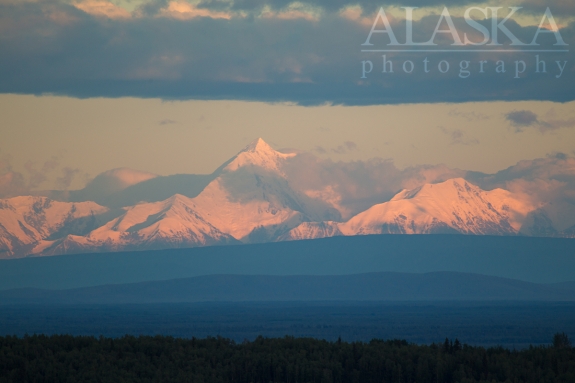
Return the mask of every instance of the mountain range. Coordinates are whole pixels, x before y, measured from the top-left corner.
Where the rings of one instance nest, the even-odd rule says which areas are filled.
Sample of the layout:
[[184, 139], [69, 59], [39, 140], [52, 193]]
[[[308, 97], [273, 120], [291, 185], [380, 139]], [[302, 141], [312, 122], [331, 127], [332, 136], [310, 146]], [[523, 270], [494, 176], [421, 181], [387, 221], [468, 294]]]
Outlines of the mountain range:
[[[377, 192], [365, 193], [371, 186], [346, 181], [344, 173], [340, 181], [328, 182], [325, 175], [331, 170], [308, 155], [300, 153], [285, 153], [275, 150], [261, 139], [257, 139], [209, 175], [184, 175], [162, 176], [126, 169], [117, 169], [100, 174], [82, 190], [66, 192], [54, 191], [32, 196], [18, 196], [0, 200], [0, 258], [13, 258], [34, 255], [50, 255], [192, 247], [309, 239], [337, 236], [350, 236], [372, 234], [439, 234], [512, 235], [575, 237], [575, 208], [570, 181], [556, 177], [547, 177], [547, 182], [554, 187], [534, 187], [544, 182], [536, 173], [536, 163], [527, 177], [519, 171], [526, 166], [521, 164], [494, 175], [454, 170], [440, 172], [434, 177], [429, 177], [429, 169], [399, 183], [403, 187], [392, 194], [388, 191], [398, 182], [373, 188]], [[575, 160], [557, 158], [554, 164], [563, 161], [563, 168], [571, 178], [575, 175]], [[352, 199], [347, 189], [360, 189]], [[373, 176], [373, 182], [382, 182]]]

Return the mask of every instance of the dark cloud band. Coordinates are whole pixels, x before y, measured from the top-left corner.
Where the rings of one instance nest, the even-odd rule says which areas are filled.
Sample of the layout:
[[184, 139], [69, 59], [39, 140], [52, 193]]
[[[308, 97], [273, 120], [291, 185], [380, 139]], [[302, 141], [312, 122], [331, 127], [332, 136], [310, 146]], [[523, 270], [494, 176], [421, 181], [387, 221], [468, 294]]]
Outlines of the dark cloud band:
[[[166, 99], [232, 99], [294, 102], [305, 105], [329, 103], [352, 105], [391, 103], [448, 102], [500, 100], [546, 100], [564, 102], [575, 100], [575, 56], [570, 52], [540, 52], [510, 51], [505, 53], [463, 52], [453, 48], [445, 33], [436, 40], [450, 52], [361, 52], [371, 26], [336, 14], [325, 15], [318, 20], [269, 18], [246, 18], [218, 19], [199, 17], [187, 20], [145, 15], [126, 19], [114, 19], [92, 16], [72, 6], [53, 1], [0, 6], [0, 92], [36, 94], [50, 93], [78, 97], [158, 97]], [[438, 17], [430, 16], [414, 23], [414, 41], [427, 41], [436, 26]], [[522, 41], [530, 42], [536, 29], [508, 22], [509, 30]], [[570, 45], [575, 44], [575, 29], [572, 25], [561, 29], [562, 38]], [[393, 26], [399, 41], [405, 41], [405, 22], [395, 22]], [[555, 48], [552, 35], [547, 34], [540, 37], [541, 46]], [[386, 47], [385, 36], [373, 36], [374, 48]], [[463, 19], [454, 17], [454, 23], [462, 32], [470, 30]]]
[[[210, 0], [204, 0], [199, 3], [200, 7], [211, 9], [229, 9], [249, 11], [259, 11], [264, 7], [268, 7], [275, 10], [284, 9], [297, 2], [290, 0], [268, 0], [264, 1], [256, 0], [236, 0], [232, 1]], [[397, 0], [384, 2], [377, 0], [307, 0], [303, 1], [298, 1], [297, 3], [320, 8], [330, 11], [337, 11], [349, 6], [359, 6], [367, 12], [371, 12], [382, 6], [406, 6], [405, 2]], [[447, 6], [463, 6], [469, 4], [476, 3], [476, 0], [411, 0], [408, 5], [412, 7], [428, 7], [444, 5]]]

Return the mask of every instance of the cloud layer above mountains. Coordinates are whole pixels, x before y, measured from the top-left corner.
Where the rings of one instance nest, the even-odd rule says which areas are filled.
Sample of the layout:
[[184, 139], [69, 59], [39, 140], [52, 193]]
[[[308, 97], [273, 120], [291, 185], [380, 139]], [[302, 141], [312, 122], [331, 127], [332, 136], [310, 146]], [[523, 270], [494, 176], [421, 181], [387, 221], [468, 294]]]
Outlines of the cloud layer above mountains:
[[[536, 55], [531, 53], [389, 53], [386, 58], [394, 62], [394, 73], [381, 74], [381, 54], [360, 52], [375, 18], [375, 10], [382, 4], [369, 0], [354, 2], [313, 0], [298, 3], [287, 0], [248, 1], [208, 1], [163, 0], [130, 2], [99, 0], [66, 1], [62, 0], [0, 0], [0, 93], [60, 94], [81, 97], [159, 97], [167, 99], [234, 99], [296, 102], [304, 105], [330, 103], [357, 105], [388, 103], [496, 100], [540, 100], [567, 101], [575, 99], [575, 74], [573, 53], [540, 53], [538, 59], [546, 61], [547, 73], [536, 73]], [[523, 2], [522, 18], [532, 21], [519, 24], [513, 20], [507, 22], [508, 29], [523, 42], [531, 42], [546, 4], [555, 12], [561, 35], [567, 44], [575, 43], [574, 10], [567, 2], [556, 1], [550, 4], [528, 0]], [[427, 41], [436, 27], [443, 4], [453, 8], [453, 19], [458, 31], [478, 35], [463, 21], [461, 9], [470, 5], [487, 6], [476, 2], [455, 0], [446, 2], [412, 2], [409, 6], [422, 6], [420, 17], [414, 21], [414, 41]], [[395, 2], [389, 16], [398, 40], [404, 42], [406, 23], [399, 3]], [[542, 47], [555, 48], [553, 34], [542, 33], [538, 41]], [[448, 35], [439, 33], [436, 41], [443, 47], [452, 47]], [[363, 61], [370, 61], [374, 67], [370, 74], [362, 79]], [[371, 39], [376, 48], [385, 47], [385, 38], [379, 34]], [[414, 73], [405, 73], [402, 66], [408, 60], [414, 63]], [[505, 73], [496, 72], [496, 60], [504, 61]], [[439, 63], [444, 60], [449, 64], [449, 72], [441, 73]], [[125, 3], [137, 5], [131, 12], [120, 6]], [[484, 74], [480, 70], [480, 60], [486, 60]], [[425, 58], [429, 60], [429, 73], [424, 72]]]

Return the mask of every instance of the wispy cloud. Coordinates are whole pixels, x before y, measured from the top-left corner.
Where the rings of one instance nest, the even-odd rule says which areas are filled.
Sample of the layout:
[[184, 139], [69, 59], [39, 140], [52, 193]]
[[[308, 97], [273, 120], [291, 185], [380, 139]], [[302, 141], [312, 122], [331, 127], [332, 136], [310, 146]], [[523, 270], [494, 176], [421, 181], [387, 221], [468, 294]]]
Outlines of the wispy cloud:
[[547, 113], [544, 119], [540, 118], [538, 115], [531, 111], [525, 110], [517, 110], [505, 114], [505, 117], [510, 124], [515, 128], [515, 132], [519, 133], [524, 131], [528, 128], [537, 128], [541, 133], [545, 133], [551, 131], [563, 128], [571, 128], [575, 127], [575, 118], [565, 119], [556, 118], [555, 111], [551, 110]]
[[519, 132], [523, 130], [523, 128], [531, 126], [538, 123], [538, 118], [536, 114], [530, 111], [526, 110], [519, 110], [513, 111], [505, 114], [506, 119], [510, 122], [512, 126], [516, 127], [517, 131]]
[[37, 163], [29, 161], [24, 164], [24, 167], [28, 173], [28, 182], [27, 189], [33, 189], [37, 188], [41, 185], [48, 180], [50, 173], [54, 170], [59, 166], [59, 161], [57, 157], [52, 157], [46, 161], [39, 167]]
[[233, 15], [229, 12], [215, 11], [205, 8], [199, 8], [194, 5], [182, 0], [177, 0], [173, 1], [170, 1], [165, 8], [160, 8], [159, 16], [165, 17], [169, 17], [181, 20], [188, 20], [201, 17], [205, 17], [215, 19], [231, 19]]
[[346, 219], [353, 215], [365, 210], [374, 204], [387, 201], [404, 188], [410, 189], [420, 186], [425, 183], [435, 183], [451, 178], [464, 176], [465, 172], [461, 170], [447, 168], [443, 165], [433, 166], [426, 165], [411, 167], [404, 169], [398, 169], [390, 159], [373, 158], [367, 161], [356, 161], [348, 162], [325, 160], [321, 160], [308, 153], [303, 153], [290, 159], [285, 169], [291, 185], [296, 189], [306, 191], [308, 195], [316, 195], [329, 194], [338, 204], [342, 208], [340, 211]]
[[72, 4], [77, 8], [91, 15], [98, 17], [102, 17], [114, 19], [126, 19], [131, 17], [131, 14], [123, 8], [116, 5], [109, 1], [103, 0], [76, 0]]
[[63, 190], [69, 190], [70, 186], [74, 180], [81, 172], [81, 170], [77, 168], [64, 167], [62, 170], [62, 176], [56, 178], [55, 184], [58, 189]]
[[453, 144], [470, 145], [475, 145], [479, 144], [479, 140], [475, 139], [468, 138], [466, 133], [461, 129], [448, 129], [442, 126], [441, 125], [440, 129], [443, 133], [449, 136], [451, 140], [450, 144], [455, 145]]
[[323, 154], [327, 153], [327, 151], [324, 147], [320, 146], [315, 146], [313, 149], [313, 151], [319, 154]]
[[33, 193], [39, 190], [49, 188], [47, 185], [53, 184], [58, 190], [68, 190], [78, 176], [88, 177], [79, 168], [61, 167], [59, 158], [54, 156], [41, 163], [33, 162], [30, 161], [24, 164], [24, 172], [16, 171], [12, 166], [10, 156], [4, 156], [0, 158], [0, 198], [4, 198]]
[[337, 154], [343, 154], [348, 152], [357, 150], [358, 148], [356, 143], [351, 141], [345, 141], [343, 144], [331, 149], [331, 151]]

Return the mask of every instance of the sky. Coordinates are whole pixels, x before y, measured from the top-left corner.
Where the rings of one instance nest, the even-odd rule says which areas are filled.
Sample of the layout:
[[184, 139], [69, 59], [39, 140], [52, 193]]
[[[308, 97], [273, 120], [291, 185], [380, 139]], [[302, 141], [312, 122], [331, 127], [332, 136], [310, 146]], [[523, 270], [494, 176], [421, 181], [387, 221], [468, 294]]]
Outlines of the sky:
[[[261, 137], [277, 149], [306, 151], [331, 161], [364, 161], [376, 157], [391, 160], [399, 168], [423, 164], [441, 164], [460, 169], [495, 172], [525, 160], [561, 154], [575, 156], [575, 61], [571, 47], [575, 42], [575, 3], [567, 0], [470, 1], [466, 0], [396, 2], [313, 0], [295, 3], [288, 0], [121, 0], [0, 0], [0, 184], [11, 182], [16, 175], [25, 178], [30, 189], [76, 189], [108, 168], [127, 167], [159, 174], [210, 173], [255, 138]], [[406, 46], [408, 23], [412, 23], [414, 42], [433, 41], [433, 46]], [[441, 52], [361, 52], [392, 48], [445, 50]], [[377, 14], [381, 6], [389, 23], [389, 31]], [[472, 6], [469, 14], [479, 26], [473, 28], [464, 16]], [[410, 18], [403, 7], [418, 7]], [[491, 40], [481, 46], [483, 29]], [[494, 32], [498, 33], [500, 46], [493, 45]], [[392, 46], [391, 30], [400, 45]], [[462, 51], [500, 49], [506, 52]], [[492, 12], [498, 12], [494, 31]], [[456, 39], [470, 40], [459, 46]], [[385, 61], [389, 73], [382, 73]], [[511, 12], [508, 20], [496, 27]]]

